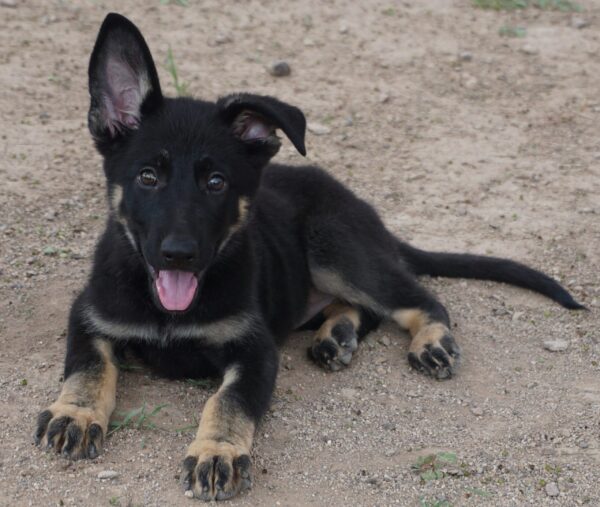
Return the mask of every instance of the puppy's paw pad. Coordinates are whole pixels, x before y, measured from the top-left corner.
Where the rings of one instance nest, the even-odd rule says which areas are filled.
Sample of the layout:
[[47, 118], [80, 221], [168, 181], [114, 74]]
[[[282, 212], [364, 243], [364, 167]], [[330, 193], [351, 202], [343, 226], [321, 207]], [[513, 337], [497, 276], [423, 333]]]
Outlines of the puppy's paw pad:
[[460, 359], [460, 350], [455, 340], [450, 334], [446, 333], [439, 337], [433, 336], [419, 339], [418, 334], [411, 344], [410, 351], [408, 355], [409, 364], [415, 369], [431, 376], [439, 380], [450, 379], [455, 372]]
[[224, 500], [229, 499], [247, 489], [251, 488], [252, 481], [250, 472], [251, 461], [248, 455], [239, 451], [232, 445], [227, 443], [207, 441], [204, 445], [200, 445], [195, 451], [187, 456], [183, 463], [183, 484], [186, 496], [195, 498], [205, 501]]
[[39, 414], [34, 439], [37, 444], [49, 450], [53, 450], [67, 458], [76, 460], [85, 458], [92, 459], [96, 458], [101, 451], [104, 437], [104, 432], [100, 423], [94, 416], [93, 411], [89, 408], [81, 407], [71, 404], [63, 404], [58, 402]]
[[353, 324], [347, 319], [341, 319], [331, 330], [331, 335], [324, 338], [316, 338], [314, 343], [309, 350], [309, 356], [318, 364], [326, 369], [333, 371], [337, 371], [349, 365], [352, 359], [353, 353], [358, 349], [358, 339]]

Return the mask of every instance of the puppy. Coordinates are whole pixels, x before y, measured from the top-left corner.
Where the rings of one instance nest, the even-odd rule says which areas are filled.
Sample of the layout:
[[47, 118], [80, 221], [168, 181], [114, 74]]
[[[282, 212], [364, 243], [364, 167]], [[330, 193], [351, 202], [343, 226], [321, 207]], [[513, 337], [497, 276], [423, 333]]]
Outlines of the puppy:
[[408, 362], [414, 368], [441, 380], [453, 376], [461, 351], [451, 333], [448, 314], [443, 305], [417, 282], [416, 275], [478, 278], [505, 282], [536, 291], [571, 309], [583, 308], [558, 283], [540, 272], [508, 260], [470, 255], [426, 252], [407, 245], [388, 231], [373, 208], [319, 168], [282, 166], [268, 163], [280, 148], [279, 129], [304, 156], [305, 117], [299, 109], [271, 97], [243, 93], [226, 96], [213, 103], [188, 98], [164, 98], [150, 51], [138, 29], [122, 15], [108, 14], [100, 30], [89, 65], [89, 128], [103, 161], [110, 210], [105, 230], [98, 242], [89, 281], [74, 303], [70, 314], [63, 388], [58, 400], [39, 415], [35, 440], [71, 459], [94, 458], [99, 454], [115, 402], [117, 375], [116, 356], [130, 350], [151, 367], [170, 378], [222, 377], [222, 384], [205, 405], [196, 436], [184, 460], [184, 484], [187, 494], [206, 501], [228, 499], [250, 486], [250, 455], [255, 427], [269, 406], [278, 368], [278, 347], [292, 331], [303, 326], [317, 329], [309, 355], [327, 370], [347, 368], [360, 340], [383, 319], [391, 319], [411, 334]]

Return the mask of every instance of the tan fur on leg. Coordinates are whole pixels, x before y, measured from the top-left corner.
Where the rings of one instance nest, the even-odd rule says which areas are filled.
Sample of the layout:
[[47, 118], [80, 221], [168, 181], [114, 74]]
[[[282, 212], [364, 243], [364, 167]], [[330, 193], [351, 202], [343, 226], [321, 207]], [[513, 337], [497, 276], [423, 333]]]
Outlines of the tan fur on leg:
[[111, 345], [106, 341], [98, 339], [93, 343], [102, 358], [99, 366], [89, 370], [79, 371], [71, 375], [66, 379], [59, 398], [40, 415], [35, 439], [73, 459], [88, 457], [92, 458], [96, 457], [102, 445], [103, 438], [107, 431], [109, 418], [115, 406], [117, 377], [118, 373], [113, 357]]
[[193, 491], [194, 497], [207, 501], [216, 499], [220, 500], [233, 496], [250, 485], [249, 456], [254, 434], [255, 424], [227, 395], [228, 388], [238, 380], [237, 366], [228, 370], [218, 391], [206, 402], [196, 437], [188, 449], [184, 464], [187, 474], [184, 480], [186, 489]]

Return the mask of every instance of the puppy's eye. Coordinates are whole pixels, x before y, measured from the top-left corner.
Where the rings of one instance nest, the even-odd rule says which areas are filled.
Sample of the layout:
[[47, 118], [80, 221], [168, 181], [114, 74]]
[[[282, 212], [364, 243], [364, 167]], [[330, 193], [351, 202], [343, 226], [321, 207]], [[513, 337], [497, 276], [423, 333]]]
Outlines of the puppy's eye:
[[138, 180], [141, 185], [147, 187], [155, 187], [158, 182], [158, 178], [154, 170], [154, 169], [147, 167], [142, 169], [138, 177]]
[[222, 192], [226, 186], [226, 181], [223, 175], [219, 173], [212, 173], [208, 179], [207, 184], [207, 188], [209, 192], [216, 193]]

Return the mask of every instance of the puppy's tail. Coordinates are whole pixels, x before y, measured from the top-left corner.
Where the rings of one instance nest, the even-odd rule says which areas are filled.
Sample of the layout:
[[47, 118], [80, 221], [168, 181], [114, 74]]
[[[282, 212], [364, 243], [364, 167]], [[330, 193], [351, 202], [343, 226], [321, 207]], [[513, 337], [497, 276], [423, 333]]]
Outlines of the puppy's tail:
[[398, 252], [416, 275], [429, 275], [435, 277], [464, 278], [496, 281], [505, 283], [537, 292], [555, 301], [564, 307], [570, 309], [587, 309], [579, 303], [556, 281], [543, 273], [511, 260], [499, 258], [475, 255], [424, 251], [402, 242], [398, 241]]

